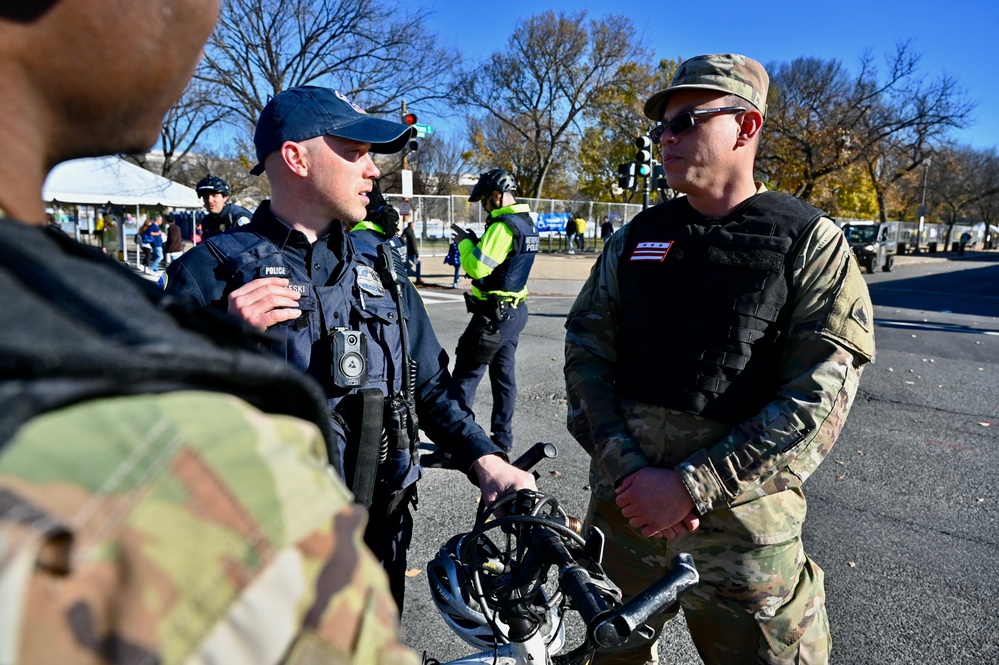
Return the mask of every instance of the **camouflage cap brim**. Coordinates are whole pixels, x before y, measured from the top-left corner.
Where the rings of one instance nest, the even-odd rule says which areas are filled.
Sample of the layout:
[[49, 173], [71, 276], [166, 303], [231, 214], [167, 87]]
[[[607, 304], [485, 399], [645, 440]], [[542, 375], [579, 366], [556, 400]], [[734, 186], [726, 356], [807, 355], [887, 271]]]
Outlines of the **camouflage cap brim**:
[[754, 60], [738, 54], [711, 54], [694, 57], [682, 63], [669, 86], [650, 97], [645, 104], [643, 110], [646, 117], [657, 122], [662, 120], [669, 97], [678, 90], [691, 89], [711, 90], [726, 94], [734, 94], [746, 100], [754, 106], [765, 116], [767, 111], [766, 100], [769, 83], [769, 77], [761, 64]]

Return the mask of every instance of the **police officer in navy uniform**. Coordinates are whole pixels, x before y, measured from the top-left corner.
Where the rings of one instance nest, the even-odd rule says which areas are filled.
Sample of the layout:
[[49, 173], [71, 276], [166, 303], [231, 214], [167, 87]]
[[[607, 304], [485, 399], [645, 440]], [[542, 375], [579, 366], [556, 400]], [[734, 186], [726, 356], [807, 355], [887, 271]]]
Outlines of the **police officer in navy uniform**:
[[252, 217], [252, 213], [247, 209], [229, 202], [230, 192], [226, 181], [219, 177], [210, 175], [201, 179], [196, 186], [196, 192], [203, 202], [208, 214], [201, 221], [202, 231], [201, 235], [203, 240], [236, 227], [248, 224]]
[[534, 487], [534, 477], [511, 466], [474, 420], [470, 410], [448, 396], [448, 358], [436, 338], [425, 309], [414, 287], [391, 269], [391, 249], [365, 237], [343, 232], [343, 225], [364, 220], [373, 181], [379, 174], [370, 153], [396, 153], [409, 140], [412, 130], [408, 126], [367, 115], [338, 91], [305, 85], [280, 92], [263, 109], [254, 137], [259, 162], [250, 173], [267, 173], [273, 198], [261, 204], [248, 225], [214, 236], [170, 265], [168, 293], [193, 297], [201, 306], [226, 310], [268, 334], [272, 350], [315, 378], [325, 388], [344, 463], [339, 471], [372, 515], [364, 538], [388, 572], [397, 602], [402, 605], [408, 547], [413, 527], [409, 507], [421, 471], [417, 449], [417, 421], [429, 438], [452, 454], [453, 463], [479, 485], [486, 503], [520, 487]]
[[482, 238], [456, 224], [452, 226], [458, 246], [463, 269], [473, 279], [471, 293], [465, 293], [467, 307], [472, 317], [457, 346], [453, 394], [471, 408], [474, 403], [477, 387], [488, 366], [493, 398], [491, 429], [493, 442], [509, 453], [513, 447], [512, 422], [516, 399], [515, 354], [520, 335], [527, 322], [527, 280], [539, 247], [539, 237], [527, 204], [517, 204], [512, 192], [517, 188], [512, 175], [503, 169], [493, 169], [481, 175], [469, 198], [471, 202], [481, 201], [489, 217]]

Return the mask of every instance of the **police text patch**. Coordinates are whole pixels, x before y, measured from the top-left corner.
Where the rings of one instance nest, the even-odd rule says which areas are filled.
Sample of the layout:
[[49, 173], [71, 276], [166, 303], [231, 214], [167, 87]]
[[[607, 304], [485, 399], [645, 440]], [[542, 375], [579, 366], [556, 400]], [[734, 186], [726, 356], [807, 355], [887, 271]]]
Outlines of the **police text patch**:
[[630, 256], [629, 261], [663, 261], [672, 244], [672, 240], [665, 242], [640, 242], [636, 247]]

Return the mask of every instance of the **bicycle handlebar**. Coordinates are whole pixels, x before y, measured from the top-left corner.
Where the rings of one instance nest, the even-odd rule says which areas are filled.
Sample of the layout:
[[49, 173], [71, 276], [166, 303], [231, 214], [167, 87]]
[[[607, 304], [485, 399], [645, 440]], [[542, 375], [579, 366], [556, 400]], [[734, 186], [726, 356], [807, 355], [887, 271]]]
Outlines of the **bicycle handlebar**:
[[512, 465], [522, 470], [527, 471], [544, 459], [555, 459], [558, 455], [557, 447], [553, 443], [537, 442], [529, 449], [514, 461], [513, 460]]
[[642, 641], [653, 639], [654, 635], [643, 630], [659, 622], [670, 608], [674, 606], [682, 594], [697, 584], [700, 578], [689, 553], [679, 553], [674, 558], [668, 575], [618, 608], [597, 616], [593, 623], [587, 622], [591, 632], [591, 638], [596, 646], [603, 648], [625, 648], [637, 633]]
[[[653, 629], [676, 604], [683, 593], [698, 583], [699, 577], [691, 556], [683, 553], [674, 557], [668, 574], [623, 605], [621, 591], [604, 573], [602, 567], [603, 533], [591, 526], [586, 538], [581, 537], [581, 523], [560, 508], [556, 499], [528, 489], [503, 497], [488, 507], [480, 505], [475, 527], [462, 540], [456, 556], [469, 573], [473, 599], [480, 604], [499, 642], [518, 643], [533, 639], [546, 609], [559, 603], [558, 596], [568, 600], [585, 624], [587, 636], [584, 645], [609, 651], [627, 650], [646, 644], [656, 636]], [[554, 444], [539, 442], [512, 463], [520, 469], [529, 470], [539, 461], [558, 457]], [[558, 595], [545, 596], [541, 585], [552, 568], [557, 569]], [[507, 549], [499, 548], [488, 539], [490, 534], [503, 533]], [[496, 617], [508, 626], [507, 636], [497, 632]], [[482, 550], [483, 542], [491, 546]]]

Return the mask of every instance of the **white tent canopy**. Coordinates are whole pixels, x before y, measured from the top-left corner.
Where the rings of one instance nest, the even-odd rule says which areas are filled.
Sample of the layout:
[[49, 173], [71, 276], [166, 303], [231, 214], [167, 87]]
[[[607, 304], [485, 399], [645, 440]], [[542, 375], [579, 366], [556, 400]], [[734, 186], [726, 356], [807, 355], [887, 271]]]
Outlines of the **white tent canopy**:
[[114, 156], [73, 160], [58, 165], [50, 173], [43, 187], [43, 199], [49, 203], [88, 205], [102, 205], [108, 203], [123, 206], [167, 206], [175, 208], [200, 208], [202, 204], [194, 189], [164, 178]]

